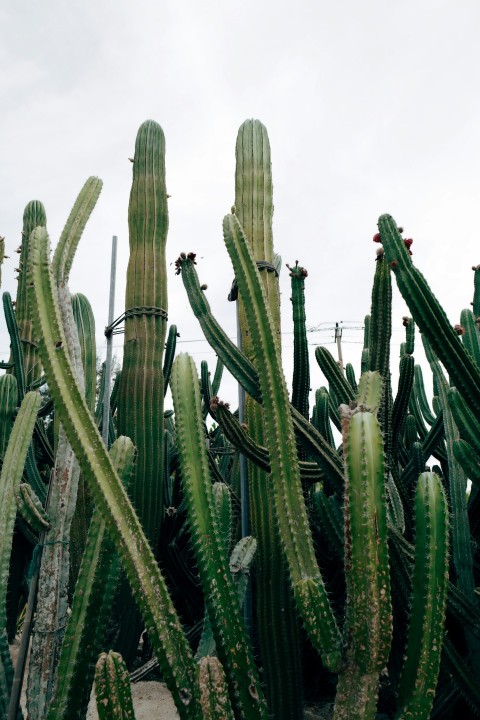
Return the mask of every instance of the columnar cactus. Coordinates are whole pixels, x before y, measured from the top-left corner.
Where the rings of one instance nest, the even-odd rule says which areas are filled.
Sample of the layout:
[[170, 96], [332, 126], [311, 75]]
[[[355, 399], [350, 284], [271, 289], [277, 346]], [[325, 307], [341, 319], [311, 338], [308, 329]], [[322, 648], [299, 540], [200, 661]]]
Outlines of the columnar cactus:
[[428, 720], [433, 703], [440, 665], [444, 629], [448, 576], [449, 521], [447, 501], [441, 481], [434, 473], [425, 472], [418, 477], [415, 500], [415, 527], [416, 531], [412, 602], [410, 610], [410, 619], [404, 665], [399, 690], [399, 711], [396, 717], [400, 720], [411, 718], [418, 720]]
[[167, 324], [166, 244], [168, 225], [167, 191], [165, 182], [165, 139], [161, 127], [153, 121], [147, 121], [141, 125], [137, 134], [133, 164], [133, 177], [129, 207], [129, 228], [130, 250], [125, 301], [125, 327], [123, 364], [118, 403], [118, 433], [132, 438], [138, 453], [134, 480], [132, 486], [132, 499], [154, 552], [157, 552], [162, 520], [162, 474], [164, 381], [162, 367]]
[[[258, 542], [256, 585], [257, 629], [268, 696], [272, 713], [278, 718], [296, 718], [302, 707], [298, 626], [285, 570], [275, 517], [274, 502], [269, 480], [264, 471], [248, 463], [248, 499], [252, 530]], [[236, 144], [235, 194], [235, 210], [261, 274], [266, 300], [272, 319], [278, 349], [280, 353], [280, 299], [277, 273], [274, 269], [274, 254], [272, 224], [273, 210], [273, 194], [270, 146], [266, 128], [257, 120], [247, 120], [239, 128]], [[263, 362], [250, 332], [246, 307], [250, 298], [239, 291], [238, 310], [242, 352], [256, 367]], [[252, 440], [264, 445], [263, 410], [255, 400], [247, 396], [245, 401], [244, 416]], [[295, 391], [294, 407], [308, 417], [308, 379], [300, 379], [300, 368], [296, 367], [299, 382]], [[277, 638], [281, 636], [280, 642], [274, 641], [268, 629], [269, 622], [278, 628]], [[308, 374], [308, 358], [303, 351], [301, 362], [303, 372]]]

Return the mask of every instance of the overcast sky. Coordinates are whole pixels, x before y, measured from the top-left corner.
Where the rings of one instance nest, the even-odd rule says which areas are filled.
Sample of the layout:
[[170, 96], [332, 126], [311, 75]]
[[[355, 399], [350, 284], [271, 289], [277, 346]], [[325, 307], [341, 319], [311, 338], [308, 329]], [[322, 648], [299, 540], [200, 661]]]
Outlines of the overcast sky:
[[[103, 329], [107, 321], [111, 235], [119, 235], [116, 316], [123, 312], [128, 243], [127, 212], [132, 170], [130, 162], [138, 126], [148, 117], [160, 122], [166, 135], [170, 225], [167, 248], [170, 321], [178, 324], [184, 349], [214, 365], [214, 355], [202, 338], [172, 263], [181, 251], [197, 251], [199, 279], [209, 284], [208, 299], [228, 333], [235, 335], [235, 308], [226, 301], [233, 274], [222, 240], [221, 221], [234, 199], [235, 140], [239, 125], [247, 118], [259, 118], [268, 129], [271, 144], [275, 202], [274, 231], [276, 249], [289, 264], [298, 259], [310, 272], [306, 285], [308, 326], [330, 328], [336, 320], [358, 327], [369, 309], [376, 246], [371, 241], [379, 214], [389, 212], [413, 239], [414, 261], [427, 278], [454, 324], [473, 297], [473, 264], [480, 263], [478, 210], [480, 190], [480, 4], [475, 0], [338, 1], [186, 0], [43, 0], [18, 0], [0, 5], [0, 234], [5, 236], [8, 256], [3, 271], [3, 289], [15, 293], [14, 277], [24, 206], [32, 199], [40, 199], [46, 207], [51, 242], [54, 247], [73, 203], [87, 176], [96, 175], [104, 180], [103, 192], [82, 239], [71, 276], [70, 290], [87, 294], [94, 308], [100, 354], [104, 355]], [[281, 276], [285, 369], [290, 383], [292, 344], [288, 270]], [[344, 357], [359, 369], [361, 331], [344, 330]], [[405, 309], [395, 288], [394, 347], [402, 341], [401, 319]], [[3, 318], [0, 323], [0, 358], [7, 359], [9, 342]], [[309, 334], [312, 345], [333, 342], [332, 330]], [[235, 403], [235, 384], [225, 383], [220, 396]], [[312, 362], [312, 388], [325, 382]]]

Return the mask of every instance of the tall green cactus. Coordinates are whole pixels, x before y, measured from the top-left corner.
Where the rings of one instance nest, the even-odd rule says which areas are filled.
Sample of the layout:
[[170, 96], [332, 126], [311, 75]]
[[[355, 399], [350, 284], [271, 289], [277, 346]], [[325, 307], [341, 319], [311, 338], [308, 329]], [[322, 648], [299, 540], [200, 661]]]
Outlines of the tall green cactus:
[[129, 436], [137, 448], [138, 455], [132, 491], [132, 500], [153, 549], [157, 553], [162, 520], [162, 494], [163, 411], [164, 383], [162, 364], [167, 324], [166, 244], [168, 225], [167, 191], [165, 182], [165, 139], [161, 127], [150, 119], [141, 125], [137, 134], [133, 164], [133, 177], [129, 207], [129, 223], [130, 255], [127, 273], [124, 352], [117, 413], [119, 434]]
[[415, 500], [415, 521], [416, 535], [412, 601], [405, 659], [399, 690], [399, 711], [396, 717], [400, 720], [411, 718], [418, 720], [428, 720], [433, 703], [439, 670], [444, 632], [446, 602], [448, 579], [448, 550], [449, 546], [448, 531], [449, 526], [447, 500], [440, 480], [434, 473], [426, 472], [420, 475], [417, 484]]
[[[248, 498], [252, 530], [258, 542], [256, 584], [257, 629], [270, 708], [274, 716], [280, 719], [299, 717], [302, 705], [300, 675], [301, 671], [298, 623], [294, 609], [279, 541], [271, 485], [268, 477], [258, 466], [248, 463]], [[266, 300], [273, 322], [273, 331], [280, 347], [280, 301], [278, 277], [274, 267], [274, 254], [272, 225], [273, 209], [273, 193], [270, 145], [266, 128], [257, 120], [247, 120], [240, 127], [236, 139], [235, 198], [236, 213], [259, 269]], [[247, 307], [250, 299], [239, 290], [238, 310], [242, 352], [257, 368], [263, 361], [250, 333]], [[252, 439], [259, 444], [264, 444], [263, 410], [255, 400], [247, 396], [244, 411], [245, 421]], [[300, 379], [300, 372], [308, 373], [308, 357], [303, 351], [296, 368], [299, 383], [294, 389], [295, 394], [294, 405], [304, 415], [308, 416], [308, 386], [305, 390], [306, 378]], [[269, 622], [278, 628], [275, 640], [268, 629]]]
[[18, 283], [16, 298], [15, 313], [22, 345], [27, 387], [40, 378], [42, 370], [37, 347], [33, 336], [32, 315], [28, 306], [27, 284], [28, 270], [28, 262], [31, 232], [38, 226], [46, 227], [46, 215], [44, 205], [39, 201], [35, 200], [28, 203], [24, 211], [23, 218], [22, 241], [18, 250], [19, 254]]

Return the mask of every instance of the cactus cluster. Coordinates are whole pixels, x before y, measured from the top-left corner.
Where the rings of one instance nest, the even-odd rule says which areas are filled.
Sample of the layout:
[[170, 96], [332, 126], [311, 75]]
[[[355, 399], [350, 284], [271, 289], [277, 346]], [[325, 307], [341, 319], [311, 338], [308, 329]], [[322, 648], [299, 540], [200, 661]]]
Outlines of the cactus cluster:
[[[24, 214], [16, 305], [5, 292], [3, 306], [12, 349], [0, 380], [0, 713], [9, 720], [19, 720], [24, 654], [13, 668], [8, 647], [25, 606], [21, 647], [27, 652], [32, 631], [27, 697], [30, 720], [85, 719], [94, 681], [100, 718], [135, 717], [129, 683], [144, 670], [132, 670], [143, 659], [148, 670], [158, 667], [183, 720], [301, 719], [310, 700], [335, 720], [455, 718], [480, 715], [480, 627], [478, 549], [480, 538], [480, 388], [480, 267], [474, 267], [473, 311], [465, 310], [454, 328], [411, 258], [410, 243], [390, 215], [379, 218], [371, 308], [366, 318], [361, 368], [341, 367], [326, 348], [316, 347], [315, 358], [326, 383], [309, 395], [315, 373], [309, 364], [305, 304], [305, 269], [297, 261], [290, 266], [293, 318], [294, 356], [291, 399], [283, 371], [280, 332], [279, 256], [274, 251], [272, 226], [273, 200], [271, 156], [267, 130], [258, 120], [246, 120], [237, 134], [234, 208], [223, 220], [223, 238], [233, 266], [241, 342], [237, 346], [216, 321], [196, 272], [196, 253], [181, 253], [176, 264], [194, 314], [218, 359], [213, 378], [205, 361], [199, 369], [187, 354], [175, 355], [180, 318], [167, 330], [167, 204], [164, 133], [156, 122], [146, 121], [137, 132], [129, 210], [130, 258], [127, 274], [123, 367], [108, 399], [105, 369], [97, 379], [94, 319], [86, 296], [69, 294], [68, 280], [78, 242], [102, 188], [99, 178], [89, 178], [78, 196], [52, 258], [44, 208], [38, 200], [28, 204]], [[408, 304], [396, 392], [391, 381], [392, 277]], [[245, 402], [234, 412], [218, 397], [224, 366], [245, 390]], [[413, 361], [418, 326], [433, 377], [434, 398], [426, 398], [422, 368]], [[110, 409], [108, 443], [101, 436], [104, 400]], [[173, 411], [163, 408], [168, 385], [172, 391]]]

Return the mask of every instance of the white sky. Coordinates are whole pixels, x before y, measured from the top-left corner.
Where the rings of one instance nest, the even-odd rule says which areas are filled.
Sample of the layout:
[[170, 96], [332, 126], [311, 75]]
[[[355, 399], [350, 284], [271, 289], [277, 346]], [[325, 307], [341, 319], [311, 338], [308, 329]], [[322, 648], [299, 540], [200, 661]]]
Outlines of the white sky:
[[[361, 321], [369, 309], [376, 247], [371, 241], [379, 214], [389, 211], [413, 239], [414, 261], [427, 278], [454, 324], [473, 297], [472, 265], [480, 262], [478, 203], [480, 191], [480, 4], [475, 0], [338, 1], [186, 0], [68, 0], [18, 0], [0, 5], [0, 234], [6, 237], [8, 260], [3, 267], [3, 289], [15, 293], [14, 277], [24, 206], [33, 198], [44, 202], [53, 247], [85, 178], [98, 174], [105, 186], [80, 245], [71, 278], [70, 290], [87, 294], [95, 311], [100, 355], [104, 353], [103, 329], [107, 321], [111, 235], [120, 237], [116, 316], [123, 312], [128, 243], [127, 212], [135, 134], [142, 121], [151, 117], [161, 124], [166, 134], [170, 224], [167, 252], [170, 321], [177, 323], [183, 344], [177, 346], [214, 366], [214, 355], [205, 342], [187, 342], [203, 337], [172, 264], [180, 251], [197, 251], [199, 277], [209, 285], [208, 298], [217, 316], [231, 336], [235, 334], [235, 307], [226, 301], [233, 274], [222, 240], [221, 223], [234, 198], [234, 152], [237, 129], [246, 118], [257, 117], [267, 126], [271, 144], [275, 203], [274, 232], [276, 249], [290, 265], [297, 259], [307, 268], [307, 323], [310, 327], [342, 321]], [[289, 278], [286, 268], [282, 274], [285, 369], [290, 383], [292, 346]], [[344, 331], [344, 357], [359, 370], [360, 332]], [[8, 339], [3, 318], [0, 323], [0, 358], [8, 358]], [[394, 328], [400, 328], [405, 309], [396, 290]], [[223, 383], [220, 397], [236, 404], [235, 384]], [[333, 340], [333, 332], [310, 334], [312, 345]], [[312, 388], [324, 382], [312, 356]], [[394, 353], [404, 335], [399, 330], [394, 337]]]

